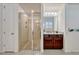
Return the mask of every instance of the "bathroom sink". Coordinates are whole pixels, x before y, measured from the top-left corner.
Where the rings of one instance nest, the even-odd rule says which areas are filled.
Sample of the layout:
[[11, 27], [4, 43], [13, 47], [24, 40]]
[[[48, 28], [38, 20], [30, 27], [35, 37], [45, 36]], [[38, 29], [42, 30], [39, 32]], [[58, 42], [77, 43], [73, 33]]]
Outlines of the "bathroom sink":
[[59, 33], [53, 32], [43, 32], [43, 34], [63, 34], [63, 32], [57, 32]]

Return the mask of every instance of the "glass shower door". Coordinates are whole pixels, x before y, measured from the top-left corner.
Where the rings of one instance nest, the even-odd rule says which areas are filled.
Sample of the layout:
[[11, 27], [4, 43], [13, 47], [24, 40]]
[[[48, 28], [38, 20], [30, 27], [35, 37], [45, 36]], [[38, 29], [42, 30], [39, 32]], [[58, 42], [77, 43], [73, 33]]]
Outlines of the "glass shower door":
[[40, 13], [34, 13], [33, 16], [33, 51], [40, 51], [40, 46], [41, 36], [41, 32], [40, 23], [41, 17]]

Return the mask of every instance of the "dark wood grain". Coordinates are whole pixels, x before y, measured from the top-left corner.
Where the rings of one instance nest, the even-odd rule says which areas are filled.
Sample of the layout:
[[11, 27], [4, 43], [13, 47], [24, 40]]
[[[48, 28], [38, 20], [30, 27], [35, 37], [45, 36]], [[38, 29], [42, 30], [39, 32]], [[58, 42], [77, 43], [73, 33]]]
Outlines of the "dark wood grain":
[[44, 34], [44, 49], [62, 49], [63, 47], [63, 35], [61, 34], [51, 34], [53, 35], [49, 34]]

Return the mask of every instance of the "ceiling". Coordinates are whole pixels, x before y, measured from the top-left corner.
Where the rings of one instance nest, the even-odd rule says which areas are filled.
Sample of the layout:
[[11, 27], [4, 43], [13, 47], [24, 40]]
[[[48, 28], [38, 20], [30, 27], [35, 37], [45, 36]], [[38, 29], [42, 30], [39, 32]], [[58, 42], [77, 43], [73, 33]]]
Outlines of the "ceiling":
[[39, 3], [20, 3], [19, 5], [25, 10], [23, 11], [30, 13], [28, 12], [32, 12], [32, 10], [35, 12], [41, 12], [41, 4]]

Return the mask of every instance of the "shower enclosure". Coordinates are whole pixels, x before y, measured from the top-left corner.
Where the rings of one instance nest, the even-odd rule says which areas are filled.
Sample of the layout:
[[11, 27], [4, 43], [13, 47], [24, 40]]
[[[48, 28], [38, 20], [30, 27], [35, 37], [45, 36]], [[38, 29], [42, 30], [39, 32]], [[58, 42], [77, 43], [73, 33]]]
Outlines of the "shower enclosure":
[[[41, 12], [37, 12], [32, 10], [31, 12], [19, 13], [19, 51], [27, 50], [36, 51], [40, 51], [41, 49], [40, 43], [41, 39], [41, 30], [40, 26], [41, 16]], [[41, 9], [41, 6], [40, 7]]]

